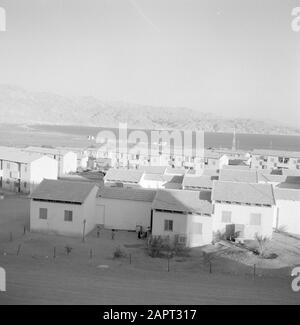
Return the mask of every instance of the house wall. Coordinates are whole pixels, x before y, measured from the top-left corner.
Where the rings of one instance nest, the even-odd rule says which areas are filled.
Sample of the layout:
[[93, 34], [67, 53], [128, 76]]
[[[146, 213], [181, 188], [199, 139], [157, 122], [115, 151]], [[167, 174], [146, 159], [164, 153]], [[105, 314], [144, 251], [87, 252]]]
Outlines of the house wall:
[[140, 184], [141, 187], [144, 188], [149, 188], [154, 189], [163, 188], [163, 184], [166, 182], [154, 180], [146, 180], [143, 178], [142, 177]]
[[58, 171], [58, 162], [54, 159], [47, 157], [49, 156], [44, 156], [39, 159], [36, 160], [31, 163], [29, 168], [30, 172], [30, 183], [33, 184], [38, 184], [44, 179], [53, 179], [53, 180], [57, 179]]
[[[156, 211], [154, 209], [153, 213], [152, 234], [154, 236], [163, 236], [161, 237], [169, 236], [171, 241], [175, 240], [176, 235], [186, 236], [186, 243], [188, 247], [197, 247], [212, 243], [212, 218], [208, 216], [193, 215], [176, 213]], [[173, 220], [173, 231], [165, 231], [165, 220]], [[194, 223], [202, 223], [202, 234], [198, 234]]]
[[68, 152], [61, 157], [62, 166], [61, 167], [61, 174], [67, 174], [71, 172], [76, 172], [77, 168], [77, 154], [73, 152], [69, 151], [71, 152]]
[[[29, 183], [30, 179], [30, 177], [29, 164], [13, 162], [4, 160], [2, 160], [2, 168], [1, 179], [0, 179], [2, 187], [3, 188], [10, 191], [18, 192], [22, 192], [22, 188], [21, 186], [22, 182]], [[25, 193], [29, 193], [29, 188], [28, 186], [28, 190], [25, 191]]]
[[[255, 238], [255, 234], [257, 233], [264, 236], [271, 237], [273, 230], [272, 228], [275, 215], [275, 207], [269, 207], [249, 206], [233, 204], [218, 203], [214, 203], [213, 229], [214, 232], [221, 231], [219, 232], [224, 233], [226, 229], [226, 223], [222, 223], [222, 211], [231, 211], [231, 222], [227, 224], [240, 224], [245, 225], [245, 230], [244, 235], [245, 239], [251, 239]], [[250, 225], [250, 213], [261, 213], [261, 226]]]
[[222, 169], [224, 165], [228, 165], [229, 163], [229, 157], [226, 155], [224, 155], [220, 157], [219, 162], [219, 169]]
[[20, 192], [25, 193], [30, 193], [35, 187], [35, 185], [39, 184], [44, 178], [51, 179], [57, 179], [57, 162], [53, 159], [46, 156], [42, 156], [41, 158], [34, 161], [30, 163], [20, 163], [8, 161], [3, 161], [2, 166], [3, 170], [2, 175], [2, 187], [10, 191]]
[[[191, 247], [197, 247], [205, 245], [211, 244], [213, 239], [212, 222], [212, 216], [188, 215], [188, 229], [187, 227], [188, 235], [188, 246]], [[198, 223], [202, 224], [202, 233], [197, 233], [197, 227], [195, 227], [195, 224], [200, 224]]]
[[109, 229], [132, 230], [136, 230], [137, 224], [146, 228], [150, 226], [151, 212], [151, 202], [135, 201], [128, 200], [108, 199], [99, 197], [97, 200], [98, 212], [98, 219], [101, 220], [100, 212], [104, 214], [103, 218], [104, 227]]
[[276, 202], [277, 212], [275, 224], [274, 226], [278, 229], [283, 228], [283, 230], [289, 233], [300, 235], [300, 201], [281, 200], [277, 200]]
[[[289, 158], [288, 162], [287, 163], [281, 162], [279, 161], [279, 157], [272, 156], [254, 155], [253, 155], [251, 159], [251, 168], [262, 169], [274, 169], [278, 168], [293, 169], [300, 169], [300, 158]], [[264, 159], [260, 158], [264, 156]]]
[[[30, 207], [30, 229], [33, 231], [40, 231], [50, 233], [55, 233], [65, 235], [74, 235], [79, 236], [83, 234], [83, 221], [85, 218], [89, 224], [88, 216], [84, 216], [84, 209], [82, 205], [67, 204], [59, 203], [55, 203], [35, 201], [31, 200]], [[73, 210], [73, 221], [71, 222], [64, 221], [64, 210]], [[48, 216], [47, 220], [39, 219], [39, 208], [46, 208], [48, 211]]]
[[86, 221], [86, 233], [88, 233], [94, 229], [96, 224], [96, 202], [97, 198], [96, 198], [98, 190], [99, 189], [96, 185], [85, 200], [83, 206], [83, 211]]

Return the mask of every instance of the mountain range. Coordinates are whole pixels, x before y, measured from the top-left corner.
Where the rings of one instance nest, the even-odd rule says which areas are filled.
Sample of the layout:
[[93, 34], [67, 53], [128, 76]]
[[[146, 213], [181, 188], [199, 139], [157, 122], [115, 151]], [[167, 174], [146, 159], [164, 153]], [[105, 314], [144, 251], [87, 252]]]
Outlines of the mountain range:
[[300, 135], [300, 128], [292, 127], [275, 122], [268, 122], [259, 120], [240, 118], [234, 119], [224, 118], [210, 113], [206, 113], [183, 107], [155, 107], [147, 105], [133, 104], [121, 102], [106, 102], [94, 97], [70, 97], [44, 92], [32, 92], [17, 86], [5, 85], [0, 85], [0, 123], [23, 124], [80, 125], [86, 126], [117, 127], [119, 122], [127, 123], [128, 127], [148, 129], [161, 129], [202, 130], [212, 132], [232, 132], [235, 128], [237, 133], [278, 134]]

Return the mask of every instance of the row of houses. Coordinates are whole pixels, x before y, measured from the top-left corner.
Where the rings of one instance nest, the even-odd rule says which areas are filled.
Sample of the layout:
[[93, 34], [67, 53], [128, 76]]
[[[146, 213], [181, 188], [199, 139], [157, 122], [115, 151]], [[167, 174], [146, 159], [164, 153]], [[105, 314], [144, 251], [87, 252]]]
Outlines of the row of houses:
[[300, 234], [300, 189], [295, 189], [275, 187], [271, 184], [252, 183], [229, 181], [212, 180], [212, 190], [149, 189], [134, 187], [121, 187], [105, 186], [100, 188], [91, 182], [65, 181], [59, 180], [44, 180], [31, 196], [30, 222], [32, 230], [51, 232], [69, 235], [81, 235], [90, 231], [99, 225], [107, 229], [134, 230], [138, 228], [150, 229], [153, 236], [166, 236], [172, 240], [178, 240], [188, 246], [193, 247], [209, 244], [213, 241], [215, 235], [219, 234], [229, 237], [237, 237], [242, 240], [253, 239], [256, 234], [271, 237], [274, 227], [295, 234]]
[[117, 148], [112, 149], [104, 145], [90, 151], [89, 149], [90, 156], [94, 157], [94, 164], [103, 167], [125, 168], [130, 169], [137, 169], [146, 166], [167, 166], [175, 168], [182, 168], [195, 170], [197, 171], [206, 168], [211, 168], [220, 169], [225, 165], [229, 164], [229, 160], [232, 158], [239, 157], [246, 163], [249, 158], [245, 153], [238, 152], [227, 154], [220, 151], [210, 149], [206, 149], [197, 153], [192, 150], [190, 154], [185, 153], [178, 150], [165, 151], [161, 149], [154, 153], [150, 151], [137, 149], [132, 145], [128, 144], [128, 151]]
[[11, 191], [22, 193], [29, 193], [44, 179], [55, 179], [71, 172], [76, 172], [77, 168], [77, 158], [76, 154], [70, 151], [57, 150], [52, 148], [36, 147], [19, 148], [5, 147], [0, 147], [0, 188]]
[[269, 184], [276, 185], [288, 183], [290, 184], [295, 183], [295, 184], [299, 183], [300, 177], [300, 170], [298, 173], [294, 172], [292, 177], [291, 175], [285, 171], [269, 170], [259, 170], [248, 168], [236, 168], [236, 166], [229, 166], [220, 170], [214, 169], [203, 169], [199, 174], [194, 174], [183, 168], [174, 168], [158, 166], [152, 166], [128, 170], [126, 169], [109, 169], [104, 178], [104, 182], [106, 186], [123, 187], [137, 187], [157, 189], [158, 188], [165, 188], [199, 190], [211, 190], [213, 181], [214, 180], [240, 182]]
[[205, 168], [212, 169], [221, 169], [225, 166], [241, 166], [250, 167], [254, 169], [291, 169], [300, 169], [300, 152], [275, 150], [266, 150], [258, 149], [247, 152], [243, 151], [219, 149], [205, 149], [201, 155], [193, 152], [189, 155], [180, 151], [166, 152], [162, 150], [150, 155], [147, 150], [141, 152], [134, 149], [134, 145], [129, 145], [129, 153], [118, 148], [111, 148], [105, 145], [103, 145], [96, 149], [89, 150], [89, 155], [94, 157], [95, 164], [97, 164], [101, 167], [109, 167], [135, 169], [144, 166], [162, 166], [181, 167], [198, 171]]

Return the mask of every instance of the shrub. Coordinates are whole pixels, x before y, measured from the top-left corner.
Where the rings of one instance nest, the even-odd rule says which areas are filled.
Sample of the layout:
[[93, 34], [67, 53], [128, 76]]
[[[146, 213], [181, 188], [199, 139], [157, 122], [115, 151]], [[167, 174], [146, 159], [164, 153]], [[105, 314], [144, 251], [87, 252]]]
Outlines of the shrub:
[[163, 240], [161, 236], [152, 236], [149, 238], [148, 245], [148, 252], [151, 257], [157, 257], [161, 256], [163, 247], [164, 247], [164, 244]]
[[126, 253], [122, 250], [120, 246], [119, 246], [117, 247], [116, 248], [113, 254], [114, 259], [115, 258], [121, 258], [126, 256]]
[[222, 231], [216, 231], [218, 232], [214, 232], [213, 235], [213, 242], [214, 244], [219, 242], [223, 240], [224, 240], [228, 239], [226, 238], [226, 234], [221, 232]]
[[259, 256], [264, 257], [265, 257], [265, 252], [268, 244], [270, 240], [268, 237], [256, 234], [255, 237], [255, 239], [258, 245], [258, 252]]
[[65, 247], [66, 254], [69, 255], [73, 249], [71, 246], [67, 245]]

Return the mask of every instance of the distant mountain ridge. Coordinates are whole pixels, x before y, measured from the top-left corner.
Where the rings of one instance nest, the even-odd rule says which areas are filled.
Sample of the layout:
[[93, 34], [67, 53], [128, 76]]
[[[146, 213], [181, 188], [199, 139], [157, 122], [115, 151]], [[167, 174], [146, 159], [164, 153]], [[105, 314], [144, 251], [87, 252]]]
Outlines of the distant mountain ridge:
[[35, 124], [74, 125], [94, 126], [117, 127], [119, 122], [126, 122], [130, 128], [161, 129], [202, 130], [210, 132], [232, 132], [235, 127], [237, 133], [256, 133], [300, 135], [300, 129], [282, 125], [278, 123], [249, 119], [231, 119], [219, 117], [209, 113], [203, 113], [188, 108], [172, 107], [156, 107], [145, 105], [133, 104], [118, 102], [105, 102], [94, 97], [69, 97], [43, 92], [31, 92], [19, 87], [7, 85], [0, 85], [0, 123]]

